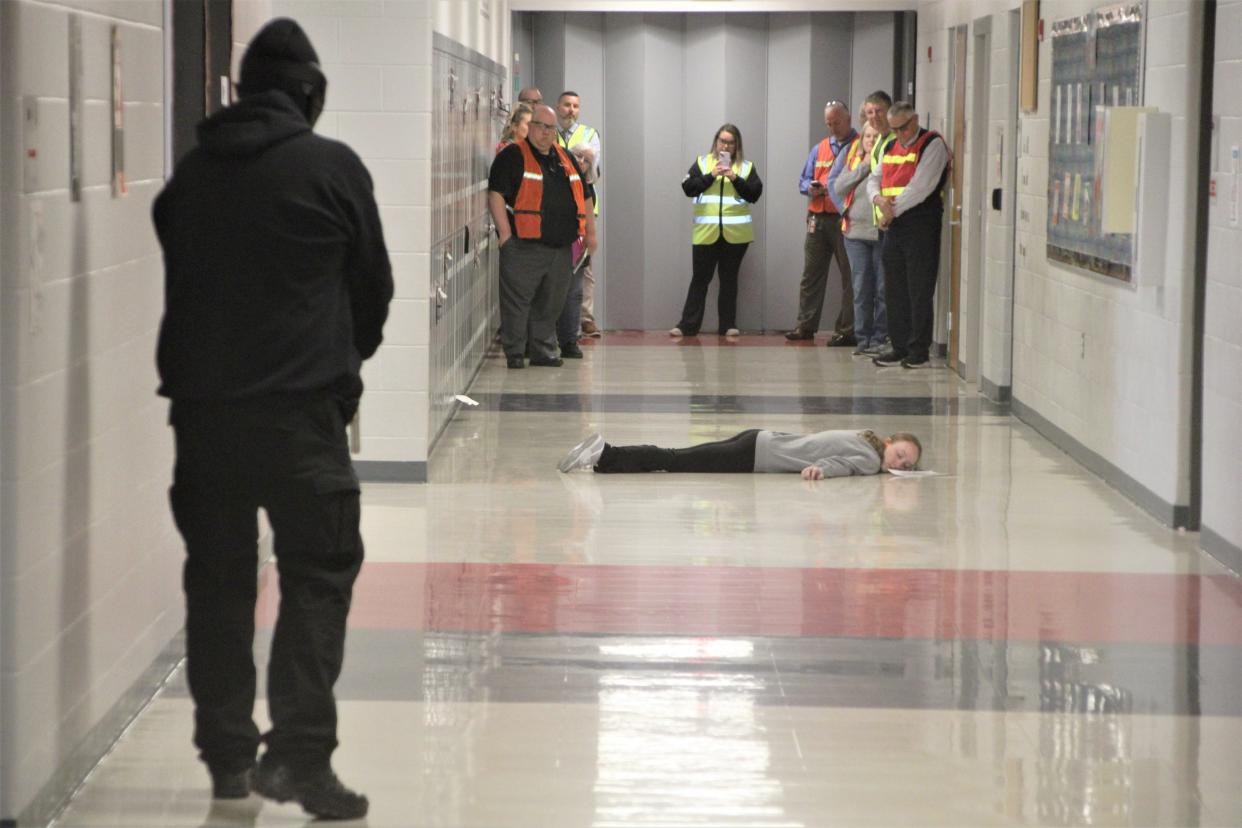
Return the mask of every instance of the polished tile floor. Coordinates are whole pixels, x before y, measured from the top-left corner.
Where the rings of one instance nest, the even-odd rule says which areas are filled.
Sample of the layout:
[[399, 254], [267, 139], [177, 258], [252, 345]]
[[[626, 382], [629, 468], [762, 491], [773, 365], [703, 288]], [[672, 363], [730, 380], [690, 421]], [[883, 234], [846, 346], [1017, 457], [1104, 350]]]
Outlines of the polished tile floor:
[[[558, 369], [509, 370], [490, 358], [470, 392], [482, 405], [461, 411], [438, 441], [427, 485], [368, 485], [362, 515], [369, 558], [356, 592], [341, 699], [340, 775], [372, 798], [369, 826], [741, 826], [1242, 825], [1242, 583], [1197, 550], [1197, 536], [1170, 532], [947, 370], [876, 369], [845, 351], [769, 337], [671, 339], [635, 332], [583, 343], [587, 358]], [[899, 479], [888, 476], [809, 482], [792, 475], [561, 475], [555, 461], [585, 433], [599, 429], [612, 442], [681, 445], [725, 437], [747, 426], [797, 431], [859, 427], [919, 433], [935, 477]], [[297, 807], [259, 801], [214, 806], [190, 742], [191, 708], [179, 672], [97, 769], [58, 826], [296, 826], [307, 822]], [[256, 657], [262, 664], [278, 597], [265, 569]]]

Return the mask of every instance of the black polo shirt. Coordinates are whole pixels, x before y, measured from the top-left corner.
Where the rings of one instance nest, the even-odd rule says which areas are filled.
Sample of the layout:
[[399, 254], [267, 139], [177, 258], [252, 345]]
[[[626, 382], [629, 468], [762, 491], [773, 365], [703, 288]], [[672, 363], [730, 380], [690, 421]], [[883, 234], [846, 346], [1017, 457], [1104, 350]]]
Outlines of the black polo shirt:
[[[577, 211], [569, 179], [570, 172], [564, 169], [555, 145], [544, 155], [528, 141], [531, 150], [543, 170], [543, 183], [541, 237], [538, 241], [548, 246], [559, 247], [569, 246], [578, 238]], [[494, 159], [489, 175], [489, 190], [501, 194], [509, 207], [513, 206], [524, 175], [524, 162], [520, 147], [515, 143], [504, 148]], [[583, 180], [584, 199], [594, 199], [594, 188]], [[581, 173], [577, 160], [566, 152], [580, 177]], [[510, 229], [516, 234], [513, 212], [509, 211]]]

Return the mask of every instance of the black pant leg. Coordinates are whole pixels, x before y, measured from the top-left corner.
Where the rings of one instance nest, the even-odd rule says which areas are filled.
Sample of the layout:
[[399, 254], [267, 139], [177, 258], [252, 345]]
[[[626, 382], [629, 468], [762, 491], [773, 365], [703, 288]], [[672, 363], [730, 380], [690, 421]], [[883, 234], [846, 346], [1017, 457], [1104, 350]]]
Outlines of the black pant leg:
[[195, 707], [194, 742], [203, 761], [216, 771], [237, 771], [249, 766], [254, 760], [261, 737], [252, 717], [256, 691], [256, 672], [253, 657], [254, 620], [257, 589], [257, 502], [248, 488], [247, 458], [239, 456], [236, 423], [219, 413], [187, 414], [174, 408], [176, 462], [170, 498], [174, 520], [187, 548], [182, 580], [186, 598], [187, 681]]
[[716, 243], [720, 246], [719, 261], [719, 272], [720, 282], [718, 296], [719, 333], [724, 334], [728, 329], [737, 327], [736, 316], [738, 285], [738, 277], [742, 261], [748, 248], [748, 243], [734, 244], [726, 242], [723, 237]]
[[934, 319], [934, 296], [939, 270], [941, 241], [941, 226], [940, 213], [926, 216], [919, 216], [908, 232], [908, 243], [907, 274], [911, 327], [910, 343], [908, 349], [911, 358], [920, 359], [929, 355], [933, 335]]
[[264, 737], [270, 755], [276, 760], [303, 766], [325, 765], [337, 745], [337, 715], [333, 688], [342, 668], [347, 619], [354, 585], [364, 557], [360, 530], [359, 486], [350, 461], [343, 414], [330, 398], [290, 411], [276, 440], [278, 473], [272, 476], [264, 504], [273, 528], [281, 597], [268, 671], [268, 691], [272, 728]]
[[632, 473], [662, 471], [680, 473], [750, 473], [754, 471], [754, 456], [758, 430], [754, 429], [742, 432], [727, 439], [679, 449], [668, 449], [650, 445], [628, 446], [606, 446], [594, 469], [598, 473]]
[[692, 278], [678, 326], [686, 336], [696, 335], [702, 326], [707, 292], [717, 266], [719, 252], [718, 243], [707, 245], [692, 245]]
[[881, 255], [884, 269], [886, 310], [888, 318], [889, 335], [892, 349], [900, 355], [907, 355], [911, 336], [911, 315], [907, 271], [907, 261], [903, 233], [890, 227], [882, 236]]

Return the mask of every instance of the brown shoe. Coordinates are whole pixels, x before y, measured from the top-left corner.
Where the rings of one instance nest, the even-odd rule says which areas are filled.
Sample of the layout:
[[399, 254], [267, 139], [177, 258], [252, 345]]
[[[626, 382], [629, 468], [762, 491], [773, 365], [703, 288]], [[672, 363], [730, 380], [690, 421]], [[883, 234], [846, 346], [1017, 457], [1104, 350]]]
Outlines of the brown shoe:
[[597, 337], [601, 335], [601, 333], [595, 323], [591, 321], [583, 321], [581, 325], [582, 334], [586, 336]]
[[796, 329], [786, 333], [785, 338], [790, 341], [814, 340], [814, 333]]

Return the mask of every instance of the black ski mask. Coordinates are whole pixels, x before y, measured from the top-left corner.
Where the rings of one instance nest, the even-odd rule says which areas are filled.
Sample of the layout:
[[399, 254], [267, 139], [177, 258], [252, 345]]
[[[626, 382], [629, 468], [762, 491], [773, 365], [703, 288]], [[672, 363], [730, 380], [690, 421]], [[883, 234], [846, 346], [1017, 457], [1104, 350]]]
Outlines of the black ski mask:
[[287, 93], [312, 127], [322, 112], [326, 96], [327, 79], [319, 67], [317, 54], [305, 32], [296, 21], [286, 18], [277, 18], [265, 25], [251, 41], [241, 62], [238, 90], [243, 97], [274, 89]]

